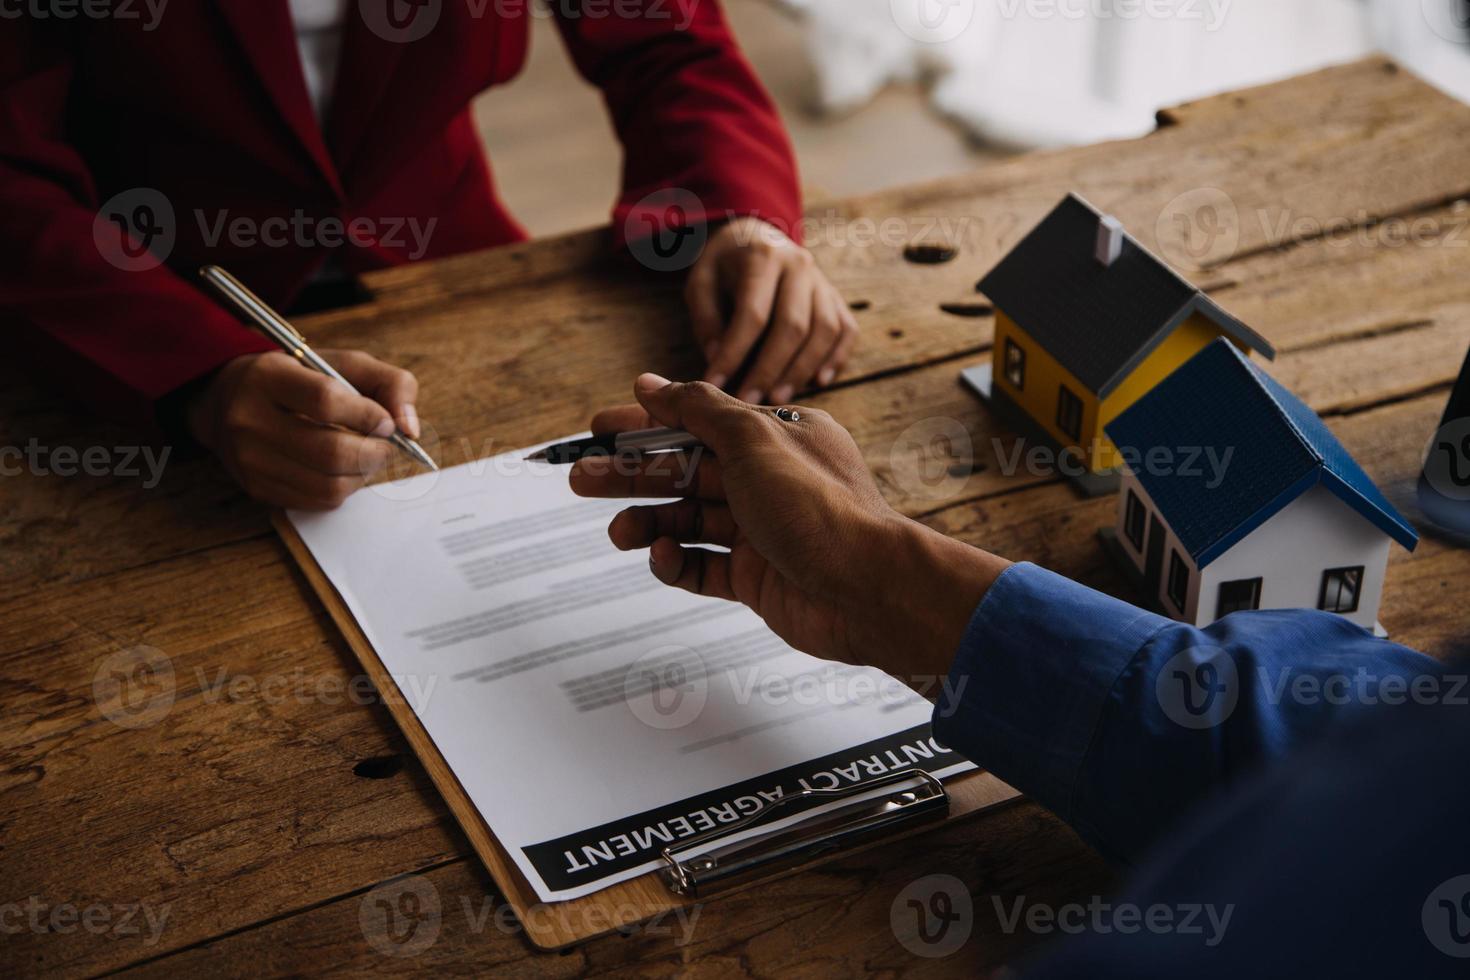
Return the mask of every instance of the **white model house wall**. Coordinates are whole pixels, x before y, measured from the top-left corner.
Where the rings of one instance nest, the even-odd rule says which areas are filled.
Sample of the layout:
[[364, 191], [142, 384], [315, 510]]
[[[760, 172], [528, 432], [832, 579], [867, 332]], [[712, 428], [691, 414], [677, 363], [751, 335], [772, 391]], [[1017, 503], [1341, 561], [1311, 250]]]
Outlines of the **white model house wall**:
[[[1324, 572], [1329, 569], [1364, 566], [1358, 611], [1343, 616], [1371, 631], [1377, 619], [1391, 541], [1385, 534], [1320, 484], [1309, 489], [1200, 571], [1177, 539], [1164, 516], [1165, 544], [1158, 594], [1149, 598], [1175, 618], [1201, 627], [1215, 621], [1220, 583], [1262, 577], [1260, 608], [1318, 608]], [[1121, 480], [1115, 529], [1122, 548], [1143, 574], [1146, 564], [1148, 520], [1157, 513], [1155, 504], [1133, 474], [1125, 471]], [[1177, 610], [1167, 595], [1170, 555], [1177, 549], [1190, 573], [1184, 611]], [[1136, 548], [1125, 531], [1126, 503], [1131, 490], [1146, 508], [1144, 547]]]
[[1391, 540], [1383, 532], [1319, 483], [1297, 498], [1203, 570], [1200, 593], [1204, 622], [1212, 622], [1220, 583], [1262, 576], [1261, 608], [1318, 608], [1324, 572], [1329, 569], [1364, 566], [1358, 611], [1341, 615], [1371, 631], [1378, 616]]
[[[1149, 527], [1153, 517], [1157, 515], [1163, 524], [1165, 539], [1158, 589], [1156, 594], [1147, 598], [1174, 618], [1196, 625], [1203, 625], [1212, 620], [1207, 619], [1202, 623], [1198, 621], [1200, 574], [1191, 556], [1174, 533], [1167, 520], [1158, 510], [1151, 498], [1132, 472], [1125, 468], [1121, 476], [1116, 523], [1117, 537], [1126, 554], [1134, 561], [1141, 576], [1145, 573]], [[1189, 582], [1186, 590], [1184, 610], [1178, 609], [1167, 595], [1169, 570], [1172, 554], [1177, 551], [1189, 571]], [[1137, 495], [1145, 509], [1143, 546], [1137, 549], [1126, 533], [1126, 504], [1130, 490]], [[1205, 613], [1213, 614], [1212, 605]]]

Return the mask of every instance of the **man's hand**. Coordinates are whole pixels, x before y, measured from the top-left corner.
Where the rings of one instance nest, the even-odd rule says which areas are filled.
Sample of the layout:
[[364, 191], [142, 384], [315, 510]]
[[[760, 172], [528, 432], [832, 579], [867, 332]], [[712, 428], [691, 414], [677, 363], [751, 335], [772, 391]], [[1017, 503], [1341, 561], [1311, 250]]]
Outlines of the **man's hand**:
[[[593, 421], [595, 431], [606, 432], [665, 425], [691, 431], [711, 450], [698, 456], [679, 454], [585, 458], [571, 470], [571, 487], [582, 496], [680, 498], [679, 502], [630, 508], [614, 518], [608, 534], [619, 549], [650, 548], [650, 565], [660, 581], [702, 594], [739, 601], [750, 607], [790, 645], [816, 656], [877, 666], [898, 677], [945, 674], [975, 606], [1008, 562], [950, 539], [898, 514], [884, 501], [851, 435], [824, 412], [800, 407], [798, 421], [781, 421], [774, 412], [741, 403], [708, 384], [675, 384], [646, 373], [634, 385], [639, 405], [606, 410]], [[728, 547], [729, 554], [687, 545], [702, 543]]]
[[706, 380], [720, 389], [728, 385], [759, 343], [759, 353], [740, 386], [740, 399], [753, 403], [789, 401], [797, 391], [814, 385], [829, 386], [851, 355], [858, 337], [858, 323], [841, 295], [816, 265], [811, 253], [765, 222], [752, 218], [737, 218], [716, 229], [687, 279], [686, 300], [691, 314], [695, 339], [702, 346], [708, 365]]
[[385, 439], [399, 426], [412, 438], [420, 435], [416, 409], [417, 381], [411, 373], [382, 362], [362, 352], [325, 350], [318, 352], [363, 394], [355, 395], [335, 381], [305, 367], [280, 351], [243, 356], [226, 363], [189, 407], [188, 418], [192, 434], [215, 453], [245, 490], [255, 499], [277, 506], [313, 510], [334, 509], [387, 463], [396, 449]]

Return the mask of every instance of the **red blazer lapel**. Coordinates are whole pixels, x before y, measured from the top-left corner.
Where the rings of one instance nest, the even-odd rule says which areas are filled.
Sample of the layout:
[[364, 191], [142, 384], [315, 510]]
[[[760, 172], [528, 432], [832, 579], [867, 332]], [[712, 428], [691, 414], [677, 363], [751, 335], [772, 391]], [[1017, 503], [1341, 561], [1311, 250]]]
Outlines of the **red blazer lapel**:
[[[380, 117], [381, 107], [388, 93], [393, 74], [410, 43], [385, 39], [368, 26], [362, 12], [363, 3], [352, 3], [348, 7], [341, 60], [327, 128], [327, 137], [332, 156], [342, 173], [348, 172], [375, 120]], [[396, 4], [400, 0], [366, 0], [370, 3]]]
[[219, 8], [252, 65], [257, 81], [263, 86], [282, 118], [324, 178], [340, 197], [342, 192], [337, 170], [333, 163], [309, 99], [295, 41], [295, 33], [287, 0], [216, 0]]

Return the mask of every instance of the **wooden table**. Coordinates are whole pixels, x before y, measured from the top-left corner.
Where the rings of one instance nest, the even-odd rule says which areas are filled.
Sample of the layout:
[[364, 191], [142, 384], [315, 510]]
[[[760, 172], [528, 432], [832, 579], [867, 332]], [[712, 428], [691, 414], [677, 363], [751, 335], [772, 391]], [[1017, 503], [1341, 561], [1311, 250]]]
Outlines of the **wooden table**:
[[[402, 969], [559, 975], [616, 970], [646, 974], [977, 974], [1049, 938], [1001, 930], [996, 905], [1084, 900], [1116, 884], [1103, 862], [1052, 816], [1028, 803], [707, 905], [684, 943], [680, 927], [599, 940], [560, 956], [535, 953], [501, 912], [492, 886], [383, 708], [351, 683], [359, 668], [255, 507], [206, 460], [172, 460], [156, 489], [137, 476], [12, 475], [0, 482], [0, 561], [8, 587], [0, 606], [0, 910], [0, 970], [8, 974], [357, 972]], [[852, 428], [893, 505], [947, 533], [1127, 596], [1093, 533], [1111, 522], [1111, 499], [1085, 500], [1061, 480], [1002, 467], [1012, 439], [957, 383], [958, 370], [987, 356], [993, 321], [974, 282], [1068, 190], [1076, 190], [1121, 218], [1281, 351], [1269, 370], [1316, 408], [1393, 500], [1412, 519], [1415, 471], [1470, 337], [1470, 111], [1385, 61], [1371, 60], [1162, 112], [1158, 132], [1138, 141], [1030, 156], [947, 181], [813, 207], [815, 254], [860, 312], [866, 342], [840, 387], [810, 398]], [[691, 377], [698, 369], [675, 283], [633, 273], [608, 256], [604, 232], [590, 232], [377, 275], [372, 305], [320, 317], [309, 326], [322, 341], [372, 350], [417, 372], [442, 456], [451, 464], [576, 430], [598, 406], [624, 399], [639, 369]], [[1413, 557], [1394, 550], [1382, 619], [1398, 640], [1440, 656], [1468, 650], [1465, 621], [1470, 555], [1428, 534]], [[974, 933], [962, 951], [938, 960], [912, 956], [890, 929], [890, 907], [906, 883], [933, 872], [956, 875], [974, 892]], [[80, 418], [11, 363], [0, 399], [4, 446], [127, 447], [136, 437]], [[409, 872], [429, 881], [440, 902], [437, 939], [412, 958], [390, 959], [366, 939], [358, 921], [374, 887]], [[947, 265], [906, 263], [904, 242], [944, 240], [946, 226], [960, 251]], [[1226, 217], [1224, 237], [1205, 238], [1208, 204]], [[879, 242], [853, 221], [875, 220]]]

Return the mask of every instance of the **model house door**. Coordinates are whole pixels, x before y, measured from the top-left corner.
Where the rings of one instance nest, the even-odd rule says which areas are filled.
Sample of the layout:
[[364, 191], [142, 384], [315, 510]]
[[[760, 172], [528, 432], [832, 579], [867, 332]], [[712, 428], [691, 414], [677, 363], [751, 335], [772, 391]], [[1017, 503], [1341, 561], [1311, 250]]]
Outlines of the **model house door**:
[[1157, 515], [1151, 515], [1148, 530], [1146, 549], [1145, 580], [1147, 595], [1152, 602], [1157, 599], [1161, 583], [1165, 538], [1164, 526]]

